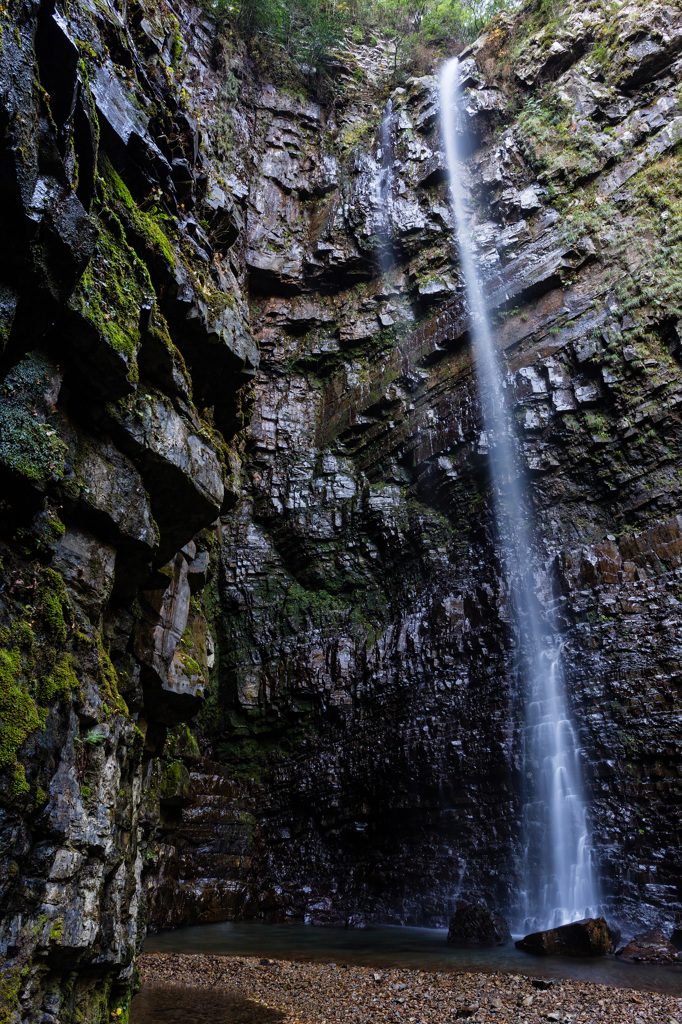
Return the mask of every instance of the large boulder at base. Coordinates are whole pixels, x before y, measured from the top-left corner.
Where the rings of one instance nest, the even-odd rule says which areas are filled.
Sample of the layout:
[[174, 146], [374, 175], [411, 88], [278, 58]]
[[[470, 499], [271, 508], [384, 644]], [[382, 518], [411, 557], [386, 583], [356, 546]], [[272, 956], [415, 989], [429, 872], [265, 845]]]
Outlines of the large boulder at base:
[[585, 919], [555, 928], [529, 934], [515, 943], [517, 948], [526, 952], [538, 955], [556, 955], [582, 957], [601, 956], [614, 952], [616, 941], [614, 934], [603, 917]]
[[682, 962], [682, 958], [673, 942], [667, 939], [660, 928], [655, 928], [643, 933], [638, 934], [621, 949], [617, 951], [617, 955], [624, 960], [632, 962], [673, 963]]
[[461, 946], [481, 946], [486, 947], [503, 946], [513, 941], [507, 922], [500, 914], [490, 910], [483, 903], [471, 903], [458, 906], [455, 915], [451, 918], [447, 938], [449, 943]]

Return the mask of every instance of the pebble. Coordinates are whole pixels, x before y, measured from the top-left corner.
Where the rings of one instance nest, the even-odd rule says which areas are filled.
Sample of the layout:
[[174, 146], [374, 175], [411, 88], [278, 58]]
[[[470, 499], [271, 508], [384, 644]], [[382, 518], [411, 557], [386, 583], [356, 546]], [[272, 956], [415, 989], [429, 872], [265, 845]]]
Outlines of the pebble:
[[546, 1021], [580, 1024], [678, 1024], [682, 1018], [682, 999], [653, 992], [639, 992], [580, 981], [554, 980], [548, 988], [538, 984], [542, 979], [504, 973], [431, 973], [407, 969], [375, 970], [360, 966], [303, 963], [246, 956], [170, 954], [143, 954], [138, 961], [143, 984], [169, 984], [191, 986], [199, 1003], [201, 989], [218, 988], [245, 997], [284, 1014], [283, 1024], [442, 1024], [457, 1020], [501, 1024], [541, 1024]]

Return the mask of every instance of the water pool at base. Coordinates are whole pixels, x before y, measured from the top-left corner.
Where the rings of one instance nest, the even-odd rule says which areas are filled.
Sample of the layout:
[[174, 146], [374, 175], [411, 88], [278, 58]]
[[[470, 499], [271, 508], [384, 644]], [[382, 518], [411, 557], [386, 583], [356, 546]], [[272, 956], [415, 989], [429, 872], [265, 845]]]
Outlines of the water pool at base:
[[512, 946], [496, 949], [473, 950], [456, 948], [446, 944], [446, 930], [388, 926], [378, 926], [361, 930], [314, 927], [296, 923], [275, 925], [252, 922], [225, 922], [189, 927], [148, 936], [144, 946], [144, 953], [193, 953], [267, 957], [277, 959], [350, 964], [381, 968], [404, 968], [435, 972], [496, 972], [569, 979], [682, 996], [682, 965], [629, 964], [612, 957], [586, 959], [535, 957], [517, 950]]

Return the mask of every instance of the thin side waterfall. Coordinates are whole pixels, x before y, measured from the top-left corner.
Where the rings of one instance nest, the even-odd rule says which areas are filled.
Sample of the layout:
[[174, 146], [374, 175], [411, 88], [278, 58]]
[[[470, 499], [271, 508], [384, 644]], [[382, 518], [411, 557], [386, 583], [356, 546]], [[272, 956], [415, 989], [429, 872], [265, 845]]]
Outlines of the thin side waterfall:
[[394, 158], [392, 136], [393, 105], [390, 98], [385, 106], [379, 137], [379, 149], [377, 155], [379, 170], [376, 182], [376, 191], [378, 218], [379, 258], [381, 270], [385, 275], [390, 270], [394, 262], [393, 242], [391, 224], [391, 211], [393, 195], [393, 176]]
[[550, 608], [542, 609], [535, 592], [532, 514], [527, 487], [515, 450], [502, 373], [470, 240], [457, 129], [459, 114], [459, 65], [456, 57], [442, 68], [440, 83], [442, 133], [446, 152], [461, 269], [464, 277], [489, 462], [497, 529], [514, 604], [518, 642], [518, 683], [524, 703], [523, 744], [524, 803], [522, 824], [524, 849], [516, 925], [520, 930], [549, 927], [596, 914], [598, 901], [592, 862], [592, 851], [583, 791], [579, 744], [569, 716], [561, 660], [561, 648]]

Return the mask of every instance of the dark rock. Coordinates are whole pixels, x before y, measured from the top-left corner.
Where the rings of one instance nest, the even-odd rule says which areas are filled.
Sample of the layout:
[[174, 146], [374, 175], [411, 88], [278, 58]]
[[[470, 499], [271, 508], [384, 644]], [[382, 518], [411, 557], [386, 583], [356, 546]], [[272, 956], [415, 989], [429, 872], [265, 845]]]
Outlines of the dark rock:
[[160, 531], [160, 557], [167, 557], [204, 525], [214, 520], [221, 508], [224, 496], [223, 469], [214, 449], [198, 435], [199, 425], [187, 415], [181, 415], [167, 397], [159, 393], [148, 393], [131, 399], [128, 405], [109, 406], [117, 441], [136, 462], [151, 500], [153, 512]]
[[617, 956], [628, 962], [677, 963], [681, 960], [677, 947], [672, 941], [667, 939], [660, 928], [655, 928], [648, 931], [638, 934], [621, 949], [617, 950]]
[[64, 474], [60, 482], [59, 492], [62, 500], [79, 518], [87, 520], [121, 549], [132, 552], [139, 559], [152, 554], [158, 545], [158, 532], [153, 521], [149, 500], [140, 475], [131, 461], [114, 447], [109, 438], [89, 436], [67, 424], [62, 424], [59, 431], [68, 446]]
[[555, 928], [530, 934], [515, 942], [516, 948], [535, 955], [556, 955], [580, 957], [604, 956], [614, 952], [615, 946], [613, 935], [604, 918], [585, 919]]
[[673, 931], [670, 937], [670, 941], [675, 947], [678, 951], [682, 950], [682, 928], [676, 926]]
[[210, 556], [208, 551], [202, 551], [189, 563], [188, 570], [188, 579], [191, 591], [194, 593], [202, 589], [206, 585], [209, 570]]
[[98, 619], [111, 594], [113, 587], [116, 549], [83, 530], [68, 528], [58, 544], [52, 560], [52, 566], [60, 572], [72, 597], [94, 622]]
[[481, 946], [486, 947], [503, 946], [511, 943], [512, 937], [506, 920], [498, 913], [489, 910], [483, 903], [461, 904], [450, 921], [447, 939], [449, 943], [461, 946]]

